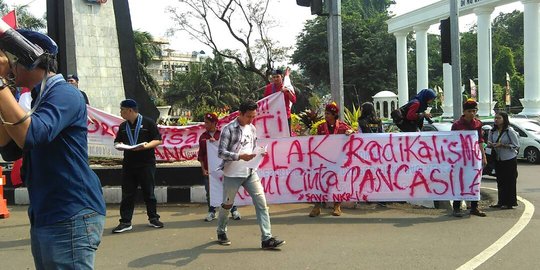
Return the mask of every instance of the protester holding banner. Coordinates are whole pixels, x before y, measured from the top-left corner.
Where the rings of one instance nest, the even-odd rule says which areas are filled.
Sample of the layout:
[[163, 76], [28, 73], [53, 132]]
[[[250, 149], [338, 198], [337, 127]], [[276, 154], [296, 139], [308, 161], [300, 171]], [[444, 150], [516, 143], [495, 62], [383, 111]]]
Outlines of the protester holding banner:
[[[482, 164], [484, 167], [487, 163], [487, 161], [483, 145], [484, 141], [483, 136], [482, 124], [480, 120], [476, 119], [476, 115], [478, 110], [477, 106], [478, 106], [477, 102], [473, 99], [468, 99], [463, 105], [463, 115], [457, 121], [452, 124], [451, 130], [474, 130], [478, 132], [478, 148], [480, 149], [482, 157]], [[471, 205], [470, 214], [482, 217], [486, 216], [485, 212], [478, 210], [478, 201], [471, 201]], [[461, 208], [461, 200], [453, 200], [453, 216], [458, 217], [462, 217]]]
[[516, 188], [518, 174], [517, 167], [517, 155], [520, 144], [517, 133], [510, 125], [508, 115], [505, 111], [500, 111], [495, 115], [494, 122], [494, 126], [489, 135], [488, 140], [488, 147], [492, 149], [491, 155], [495, 157], [495, 168], [497, 181], [498, 195], [498, 203], [490, 206], [491, 208], [510, 209], [517, 205], [517, 195]]
[[361, 105], [361, 114], [358, 120], [358, 128], [359, 132], [364, 133], [383, 133], [382, 121], [380, 119], [377, 115], [373, 103], [369, 102], [366, 102]]
[[248, 192], [253, 202], [256, 212], [257, 219], [261, 231], [262, 249], [274, 249], [286, 243], [272, 236], [270, 218], [268, 211], [264, 189], [256, 171], [258, 165], [253, 168], [249, 168], [246, 162], [252, 160], [258, 154], [254, 153], [257, 148], [257, 135], [255, 126], [252, 123], [257, 114], [257, 103], [250, 101], [245, 101], [240, 104], [238, 117], [233, 121], [224, 127], [220, 136], [218, 151], [218, 157], [223, 159], [222, 168], [224, 177], [223, 182], [223, 200], [219, 214], [217, 230], [218, 243], [222, 245], [230, 245], [231, 243], [226, 234], [227, 230], [227, 222], [228, 210], [233, 207], [236, 194], [241, 185]]
[[[287, 117], [289, 126], [289, 133], [291, 128], [291, 110], [292, 104], [296, 103], [296, 95], [292, 85], [288, 84], [284, 84], [283, 71], [279, 69], [277, 69], [272, 72], [272, 82], [266, 85], [264, 96], [265, 97], [280, 91], [284, 93], [284, 100], [287, 113]], [[287, 78], [289, 70], [287, 69], [286, 73]]]
[[120, 124], [115, 141], [115, 148], [124, 150], [124, 156], [122, 170], [122, 199], [120, 207], [120, 222], [118, 226], [113, 229], [113, 233], [121, 233], [132, 229], [131, 221], [133, 215], [135, 199], [137, 188], [140, 184], [142, 191], [150, 227], [161, 228], [165, 225], [159, 219], [156, 208], [157, 202], [154, 192], [155, 182], [156, 160], [154, 152], [154, 148], [162, 143], [161, 136], [155, 122], [151, 119], [147, 117], [143, 117], [138, 111], [137, 102], [131, 99], [126, 99], [120, 103], [120, 113], [122, 118], [127, 120]]
[[[199, 142], [198, 160], [201, 164], [202, 173], [205, 186], [206, 196], [208, 208], [208, 213], [205, 219], [205, 221], [209, 222], [215, 219], [215, 207], [210, 204], [209, 176], [208, 166], [207, 143], [218, 141], [220, 136], [221, 132], [217, 127], [218, 117], [216, 113], [206, 113], [204, 117], [204, 126], [206, 131], [199, 137]], [[230, 210], [232, 216], [234, 220], [240, 220], [241, 216], [235, 205]]]
[[403, 126], [399, 127], [402, 132], [414, 132], [422, 130], [424, 119], [430, 121], [431, 117], [430, 112], [426, 111], [430, 103], [432, 103], [437, 96], [433, 89], [423, 89], [412, 99], [408, 103], [402, 107], [405, 113], [404, 116]]
[[[17, 31], [32, 44], [37, 45], [46, 52], [39, 57], [36, 67], [27, 67], [12, 55], [7, 56], [0, 51], [0, 152], [5, 160], [14, 160], [24, 155], [22, 177], [27, 187], [30, 204], [28, 211], [30, 222], [31, 248], [36, 269], [93, 269], [96, 251], [101, 241], [106, 211], [100, 182], [97, 176], [90, 168], [88, 161], [87, 138], [87, 110], [81, 95], [59, 75], [55, 74], [57, 66], [56, 55], [59, 48], [51, 38], [38, 32], [19, 29]], [[26, 112], [20, 107], [7, 86], [13, 82], [18, 86], [36, 90], [37, 97], [32, 101], [33, 110]], [[5, 78], [14, 78], [9, 83]], [[4, 267], [10, 262], [1, 262]]]
[[[345, 123], [339, 120], [339, 108], [335, 102], [326, 105], [325, 110], [325, 122], [321, 123], [317, 128], [317, 135], [345, 134], [349, 134], [352, 133], [352, 129]], [[315, 203], [313, 208], [308, 215], [311, 217], [315, 217], [320, 215], [321, 209], [323, 202]], [[341, 202], [334, 202], [334, 206], [332, 214], [334, 216], [340, 216], [342, 213], [340, 206], [341, 206]]]

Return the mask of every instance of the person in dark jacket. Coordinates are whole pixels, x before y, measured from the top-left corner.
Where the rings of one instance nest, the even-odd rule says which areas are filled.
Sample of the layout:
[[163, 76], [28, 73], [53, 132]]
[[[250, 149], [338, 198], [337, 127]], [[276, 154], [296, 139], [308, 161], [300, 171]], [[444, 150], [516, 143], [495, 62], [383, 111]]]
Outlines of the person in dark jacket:
[[430, 120], [431, 116], [430, 112], [426, 112], [429, 105], [433, 102], [436, 97], [435, 91], [431, 89], [423, 89], [412, 99], [409, 101], [405, 107], [407, 108], [404, 117], [404, 122], [405, 124], [401, 131], [406, 132], [413, 132], [420, 131], [423, 126], [424, 119]]
[[358, 120], [358, 128], [361, 133], [383, 133], [382, 122], [378, 117], [375, 110], [374, 104], [370, 102], [366, 102], [361, 105], [361, 114]]
[[[121, 233], [132, 229], [131, 221], [133, 215], [136, 191], [139, 184], [143, 193], [143, 198], [146, 205], [148, 220], [148, 225], [155, 228], [162, 228], [164, 225], [159, 219], [156, 208], [157, 200], [154, 193], [155, 183], [156, 160], [154, 148], [160, 145], [162, 141], [157, 125], [152, 119], [143, 116], [139, 113], [136, 101], [131, 99], [126, 99], [120, 103], [120, 114], [126, 121], [120, 124], [114, 143], [117, 149], [124, 149], [124, 157], [122, 165], [122, 199], [120, 207], [120, 222], [118, 226], [113, 229], [113, 233]], [[126, 145], [131, 148], [121, 148], [120, 145]]]

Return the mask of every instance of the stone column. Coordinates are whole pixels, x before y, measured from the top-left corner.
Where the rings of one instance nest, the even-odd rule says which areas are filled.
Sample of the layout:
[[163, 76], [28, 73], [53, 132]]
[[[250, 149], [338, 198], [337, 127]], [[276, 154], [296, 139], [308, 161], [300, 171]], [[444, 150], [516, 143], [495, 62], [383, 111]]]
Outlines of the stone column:
[[539, 11], [539, 0], [523, 0], [522, 2], [524, 6], [524, 73], [525, 81], [524, 98], [520, 100], [525, 109], [519, 114], [531, 116], [540, 116], [540, 32], [537, 30], [540, 28]]
[[443, 113], [443, 117], [453, 118], [453, 106], [452, 108], [453, 100], [452, 75], [452, 67], [451, 65], [447, 63], [443, 63], [443, 93], [444, 99], [442, 105]]
[[415, 32], [416, 36], [416, 55], [417, 77], [417, 93], [423, 89], [428, 88], [428, 58], [427, 31], [429, 28], [429, 26], [416, 26], [413, 28]]
[[408, 80], [407, 57], [407, 40], [408, 32], [396, 32], [394, 34], [396, 38], [396, 46], [397, 68], [398, 86], [399, 106], [405, 105], [408, 101]]
[[[478, 8], [475, 8], [474, 11], [477, 17], [477, 26], [478, 24], [477, 37], [478, 73], [478, 114], [481, 116], [490, 116], [494, 105], [491, 100], [492, 84], [492, 74], [491, 70], [492, 62], [491, 41], [491, 27], [490, 18], [494, 8], [488, 7], [482, 7]], [[475, 79], [473, 78], [465, 78], [464, 82], [470, 79]]]

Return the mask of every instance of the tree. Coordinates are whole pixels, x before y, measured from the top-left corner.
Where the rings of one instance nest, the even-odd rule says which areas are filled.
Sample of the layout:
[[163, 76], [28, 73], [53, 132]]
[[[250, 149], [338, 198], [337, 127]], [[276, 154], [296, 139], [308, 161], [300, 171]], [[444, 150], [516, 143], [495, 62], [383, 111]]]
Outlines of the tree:
[[17, 5], [11, 8], [1, 0], [0, 1], [0, 14], [3, 16], [15, 8], [18, 23], [18, 27], [30, 30], [39, 31], [45, 29], [46, 25], [45, 15], [41, 18], [36, 17], [31, 14], [28, 10], [28, 5]]
[[[343, 64], [344, 97], [346, 106], [350, 107], [350, 104], [370, 100], [373, 95], [382, 90], [396, 89], [396, 76], [395, 38], [388, 32], [386, 22], [390, 17], [386, 10], [394, 1], [363, 0], [365, 1], [343, 0], [342, 7]], [[292, 62], [299, 65], [316, 88], [321, 87], [328, 90], [329, 80], [328, 52], [327, 39], [327, 17], [319, 17], [313, 20], [308, 21], [297, 39], [297, 48], [292, 57]]]
[[161, 51], [159, 46], [154, 42], [152, 35], [147, 32], [134, 31], [134, 39], [136, 56], [138, 61], [138, 70], [141, 82], [144, 87], [149, 94], [152, 98], [157, 99], [162, 96], [162, 91], [159, 85], [155, 79], [150, 75], [146, 68], [152, 59], [157, 56], [161, 56]]
[[[270, 0], [183, 0], [181, 6], [177, 8], [170, 8], [169, 11], [176, 26], [168, 30], [171, 34], [177, 31], [185, 31], [193, 38], [210, 47], [219, 56], [232, 60], [243, 70], [257, 74], [263, 81], [268, 82], [268, 77], [273, 69], [275, 60], [286, 53], [287, 49], [279, 46], [278, 42], [272, 41], [268, 36], [268, 32], [273, 22], [266, 13]], [[215, 35], [221, 27], [225, 27], [232, 38], [242, 48], [241, 52], [222, 47]]]
[[240, 69], [236, 64], [217, 54], [212, 58], [207, 58], [201, 63], [190, 63], [189, 72], [176, 75], [171, 83], [171, 85], [165, 95], [165, 99], [169, 102], [191, 110], [196, 114], [202, 108], [216, 110], [224, 108], [229, 108], [233, 109], [237, 108], [241, 100], [248, 99], [257, 100], [261, 94], [260, 86], [264, 85], [260, 77], [253, 73]]

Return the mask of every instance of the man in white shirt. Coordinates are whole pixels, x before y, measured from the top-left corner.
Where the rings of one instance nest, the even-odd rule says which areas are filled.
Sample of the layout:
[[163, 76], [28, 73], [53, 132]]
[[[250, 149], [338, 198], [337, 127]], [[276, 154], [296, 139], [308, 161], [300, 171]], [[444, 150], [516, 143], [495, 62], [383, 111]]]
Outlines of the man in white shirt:
[[257, 104], [252, 101], [245, 101], [240, 105], [239, 112], [239, 116], [233, 121], [224, 127], [220, 136], [218, 152], [218, 157], [224, 160], [222, 167], [224, 175], [223, 186], [223, 202], [219, 214], [217, 231], [219, 244], [224, 245], [230, 245], [231, 241], [226, 236], [228, 211], [234, 204], [234, 200], [240, 186], [244, 187], [251, 197], [256, 211], [257, 220], [261, 230], [261, 247], [264, 249], [274, 249], [286, 243], [272, 236], [270, 219], [264, 191], [263, 187], [255, 169], [248, 168], [247, 163], [257, 155], [254, 152], [256, 145], [256, 129], [252, 122], [256, 116], [257, 112]]

